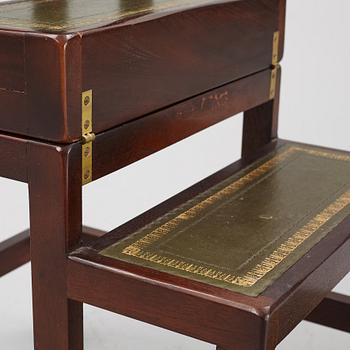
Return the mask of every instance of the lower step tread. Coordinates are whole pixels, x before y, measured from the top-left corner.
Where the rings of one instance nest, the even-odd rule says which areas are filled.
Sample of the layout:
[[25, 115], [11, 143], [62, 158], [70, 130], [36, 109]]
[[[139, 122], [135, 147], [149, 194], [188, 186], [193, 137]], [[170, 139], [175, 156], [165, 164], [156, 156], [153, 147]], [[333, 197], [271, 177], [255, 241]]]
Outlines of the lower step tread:
[[326, 236], [350, 214], [350, 154], [293, 143], [288, 143], [234, 174], [124, 238], [110, 244], [99, 251], [99, 255], [229, 290], [250, 296], [256, 296], [260, 294]]

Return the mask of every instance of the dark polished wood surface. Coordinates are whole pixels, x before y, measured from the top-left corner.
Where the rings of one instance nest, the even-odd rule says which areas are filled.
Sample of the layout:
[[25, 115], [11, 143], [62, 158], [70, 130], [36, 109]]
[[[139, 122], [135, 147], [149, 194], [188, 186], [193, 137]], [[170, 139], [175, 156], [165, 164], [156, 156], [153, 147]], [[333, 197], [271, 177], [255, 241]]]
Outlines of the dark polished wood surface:
[[[155, 2], [155, 7], [167, 4], [178, 4], [171, 10], [153, 10], [151, 15], [130, 19], [118, 24], [104, 26], [92, 29], [75, 31], [71, 34], [49, 34], [38, 30], [0, 29], [0, 103], [2, 107], [0, 118], [0, 130], [54, 142], [67, 143], [79, 140], [81, 136], [81, 92], [93, 89], [93, 132], [98, 133], [247, 76], [269, 68], [272, 60], [272, 45], [274, 32], [280, 30], [279, 60], [283, 53], [285, 0], [262, 0], [193, 2], [180, 0], [181, 6], [176, 1]], [[11, 5], [0, 5], [6, 17], [7, 8], [29, 6], [32, 10], [19, 12], [26, 16], [40, 17], [49, 24], [56, 23], [60, 16], [69, 16], [79, 1], [38, 1], [22, 1]], [[81, 10], [100, 12], [105, 10], [100, 2], [90, 1], [91, 6], [84, 4]], [[129, 6], [130, 2], [107, 1], [111, 7]], [[46, 14], [45, 7], [53, 8]], [[146, 1], [140, 3], [147, 8]]]
[[[8, 273], [30, 261], [30, 230], [28, 229], [14, 236], [7, 240], [0, 242], [0, 277]], [[83, 244], [88, 244], [100, 237], [104, 235], [106, 232], [96, 229], [88, 227], [83, 227], [82, 238]]]
[[[347, 253], [350, 246], [349, 226], [350, 222], [348, 217], [325, 238], [258, 297], [249, 297], [202, 283], [101, 256], [97, 253], [105, 247], [137, 230], [178, 205], [242, 168], [244, 163], [238, 162], [207, 179], [124, 225], [90, 246], [79, 250], [71, 256], [68, 293], [71, 298], [114, 311], [207, 341], [219, 344], [225, 349], [232, 349], [232, 344], [240, 344], [240, 349], [274, 349], [278, 343], [322, 301], [334, 287], [347, 273], [350, 267], [350, 259]], [[218, 318], [207, 318], [208, 314], [222, 315]], [[276, 144], [270, 144], [266, 150], [270, 149]], [[261, 344], [265, 342], [269, 345], [264, 348]], [[236, 330], [230, 333], [227, 328]]]
[[49, 0], [10, 0], [0, 3], [0, 27], [12, 29], [36, 31], [41, 31], [49, 33], [61, 33], [79, 31], [89, 28], [94, 28], [103, 26], [114, 23], [123, 22], [131, 18], [141, 20], [145, 20], [192, 8], [201, 7], [208, 5], [224, 3], [230, 0], [97, 0]]
[[29, 234], [27, 230], [16, 235], [5, 241], [0, 243], [0, 277], [4, 275], [18, 267], [26, 263], [30, 260], [29, 244], [30, 244]]
[[336, 293], [332, 292], [328, 297], [324, 299], [318, 307], [307, 317], [307, 321], [315, 323], [345, 332], [350, 333], [350, 296]]
[[[99, 250], [136, 230], [283, 144], [277, 137], [279, 93], [279, 75], [274, 98], [269, 97], [273, 33], [280, 30], [278, 61], [282, 58], [284, 43], [285, 0], [200, 1], [173, 0], [155, 1], [79, 0], [65, 1], [23, 0], [2, 2], [0, 8], [0, 156], [0, 176], [29, 183], [31, 231], [31, 247], [34, 317], [35, 350], [83, 350], [83, 302], [136, 318], [216, 344], [220, 350], [272, 350], [303, 318], [348, 332], [349, 297], [328, 294], [350, 269], [350, 218], [344, 220], [258, 297], [253, 298], [220, 288], [101, 256]], [[134, 162], [241, 111], [245, 111], [244, 118], [242, 159], [178, 195], [154, 208], [93, 243], [90, 237], [87, 242], [82, 226], [81, 159], [81, 93], [89, 88], [94, 90], [93, 130], [97, 135], [94, 145], [93, 180]], [[23, 233], [0, 244], [0, 274], [6, 273], [28, 261], [29, 234]], [[89, 229], [89, 237], [101, 234]]]
[[[231, 116], [265, 103], [270, 105], [269, 94], [271, 70], [269, 69], [247, 77], [182, 102], [178, 104], [149, 115], [124, 124], [120, 126], [97, 135], [94, 142], [93, 163], [93, 180], [97, 179], [156, 152]], [[9, 135], [1, 135], [0, 142], [3, 152], [0, 153], [0, 176], [12, 178], [26, 182], [28, 181], [27, 168], [29, 164], [28, 153], [29, 144], [44, 144], [43, 142]], [[259, 124], [262, 135], [271, 135], [271, 114], [264, 115], [260, 113], [256, 124], [252, 124], [251, 132]], [[250, 152], [254, 152], [259, 147], [269, 142], [270, 138], [260, 138], [258, 143], [254, 141], [256, 135], [250, 133], [247, 126], [244, 144], [250, 143]], [[64, 147], [68, 149], [72, 147], [79, 147], [80, 143], [76, 143], [75, 146], [56, 144], [57, 147]], [[248, 148], [245, 152], [247, 157]], [[266, 109], [267, 113], [271, 109]]]
[[23, 56], [24, 58], [24, 44], [23, 46], [24, 37], [6, 36], [0, 36], [0, 88], [11, 90], [11, 91], [24, 92], [25, 88], [25, 74]]
[[[263, 104], [269, 100], [269, 93], [271, 70], [266, 70], [197, 96], [170, 107], [149, 115], [144, 118], [140, 118], [97, 135], [94, 146], [93, 160], [94, 164], [93, 179], [97, 179], [154, 153], [177, 142], [244, 110]], [[264, 135], [271, 134], [269, 122], [264, 121], [272, 119], [270, 114], [260, 115], [261, 131]], [[255, 137], [247, 132], [244, 143], [248, 143], [247, 138]], [[268, 143], [270, 139], [260, 141], [259, 146], [263, 146], [264, 142]], [[250, 150], [254, 151], [253, 145]]]

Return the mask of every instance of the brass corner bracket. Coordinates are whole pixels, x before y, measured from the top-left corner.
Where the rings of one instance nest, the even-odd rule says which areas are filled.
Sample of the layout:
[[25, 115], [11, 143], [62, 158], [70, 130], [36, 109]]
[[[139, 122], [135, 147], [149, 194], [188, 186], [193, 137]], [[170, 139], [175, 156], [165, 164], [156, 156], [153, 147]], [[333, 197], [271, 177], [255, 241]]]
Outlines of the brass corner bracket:
[[93, 93], [91, 89], [82, 93], [82, 186], [92, 181], [92, 166], [93, 146], [93, 142], [95, 138], [95, 134], [93, 133], [92, 122], [92, 115]]
[[280, 35], [279, 31], [275, 31], [273, 35], [272, 52], [271, 76], [270, 85], [269, 97], [271, 100], [275, 98], [276, 92], [277, 81], [279, 62], [278, 63], [279, 47]]

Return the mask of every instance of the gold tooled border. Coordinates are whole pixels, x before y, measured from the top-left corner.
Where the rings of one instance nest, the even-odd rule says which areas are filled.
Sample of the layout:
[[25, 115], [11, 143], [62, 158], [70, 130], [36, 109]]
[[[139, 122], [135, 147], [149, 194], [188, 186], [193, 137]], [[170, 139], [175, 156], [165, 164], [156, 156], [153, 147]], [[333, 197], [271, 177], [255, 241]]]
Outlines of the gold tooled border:
[[[13, 26], [20, 28], [55, 31], [71, 30], [80, 27], [88, 27], [92, 25], [98, 25], [102, 23], [109, 23], [122, 20], [126, 18], [138, 15], [142, 16], [155, 11], [177, 10], [183, 7], [191, 8], [199, 5], [202, 6], [210, 3], [210, 1], [204, 1], [198, 0], [194, 4], [194, 0], [170, 0], [163, 3], [134, 10], [132, 9], [124, 11], [117, 10], [112, 12], [96, 15], [91, 15], [84, 20], [80, 19], [70, 19], [66, 24], [58, 25], [43, 21], [37, 22], [33, 22], [30, 20], [24, 20], [20, 21], [15, 18], [8, 17], [0, 18], [0, 26], [3, 25], [8, 27]], [[24, 9], [31, 5], [24, 1], [21, 1], [17, 3], [0, 5], [0, 10], [14, 11]], [[37, 4], [44, 3], [48, 0], [37, 1]]]
[[335, 215], [350, 204], [350, 190], [347, 191], [336, 200], [290, 237], [260, 263], [242, 276], [237, 276], [224, 272], [196, 264], [190, 263], [176, 259], [168, 258], [146, 250], [148, 246], [166, 235], [181, 223], [196, 216], [203, 210], [218, 200], [239, 190], [270, 170], [293, 153], [298, 152], [305, 152], [317, 156], [346, 161], [350, 161], [350, 156], [342, 154], [313, 149], [304, 148], [293, 146], [281, 153], [276, 155], [268, 161], [258, 167], [247, 174], [169, 221], [162, 225], [127, 247], [123, 249], [122, 253], [134, 257], [154, 263], [213, 279], [236, 285], [242, 287], [251, 287], [283, 261], [315, 232]]

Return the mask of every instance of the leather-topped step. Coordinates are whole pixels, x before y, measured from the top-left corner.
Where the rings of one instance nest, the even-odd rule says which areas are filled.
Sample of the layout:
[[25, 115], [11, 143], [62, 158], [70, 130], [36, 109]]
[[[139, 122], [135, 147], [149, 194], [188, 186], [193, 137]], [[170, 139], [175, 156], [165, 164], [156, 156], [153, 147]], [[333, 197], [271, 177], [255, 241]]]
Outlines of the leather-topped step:
[[[0, 3], [0, 102], [2, 109], [0, 116], [0, 130], [49, 141], [67, 143], [79, 140], [82, 134], [82, 92], [93, 90], [93, 133], [98, 133], [237, 80], [270, 68], [272, 61], [280, 61], [283, 52], [285, 0], [247, 0], [243, 1], [215, 0], [140, 0], [136, 1], [86, 0], [23, 0]], [[273, 50], [273, 39], [278, 47]], [[273, 36], [279, 31], [279, 38]]]
[[95, 247], [96, 252], [101, 256], [203, 283], [256, 297], [261, 293], [325, 237], [333, 232], [336, 228], [350, 213], [350, 154], [292, 143], [284, 146], [229, 177], [171, 210], [134, 232], [121, 239], [122, 235], [113, 243], [113, 238], [105, 239]]
[[[237, 343], [244, 344], [244, 349], [273, 349], [328, 296], [331, 291], [350, 270], [350, 176], [350, 153], [341, 152], [280, 141], [266, 147], [263, 157], [249, 167], [246, 160], [235, 163], [125, 224], [91, 244], [79, 248], [68, 256], [67, 267], [68, 280], [67, 292], [70, 299], [96, 306], [221, 346], [225, 350]], [[121, 203], [115, 203], [116, 211]]]

